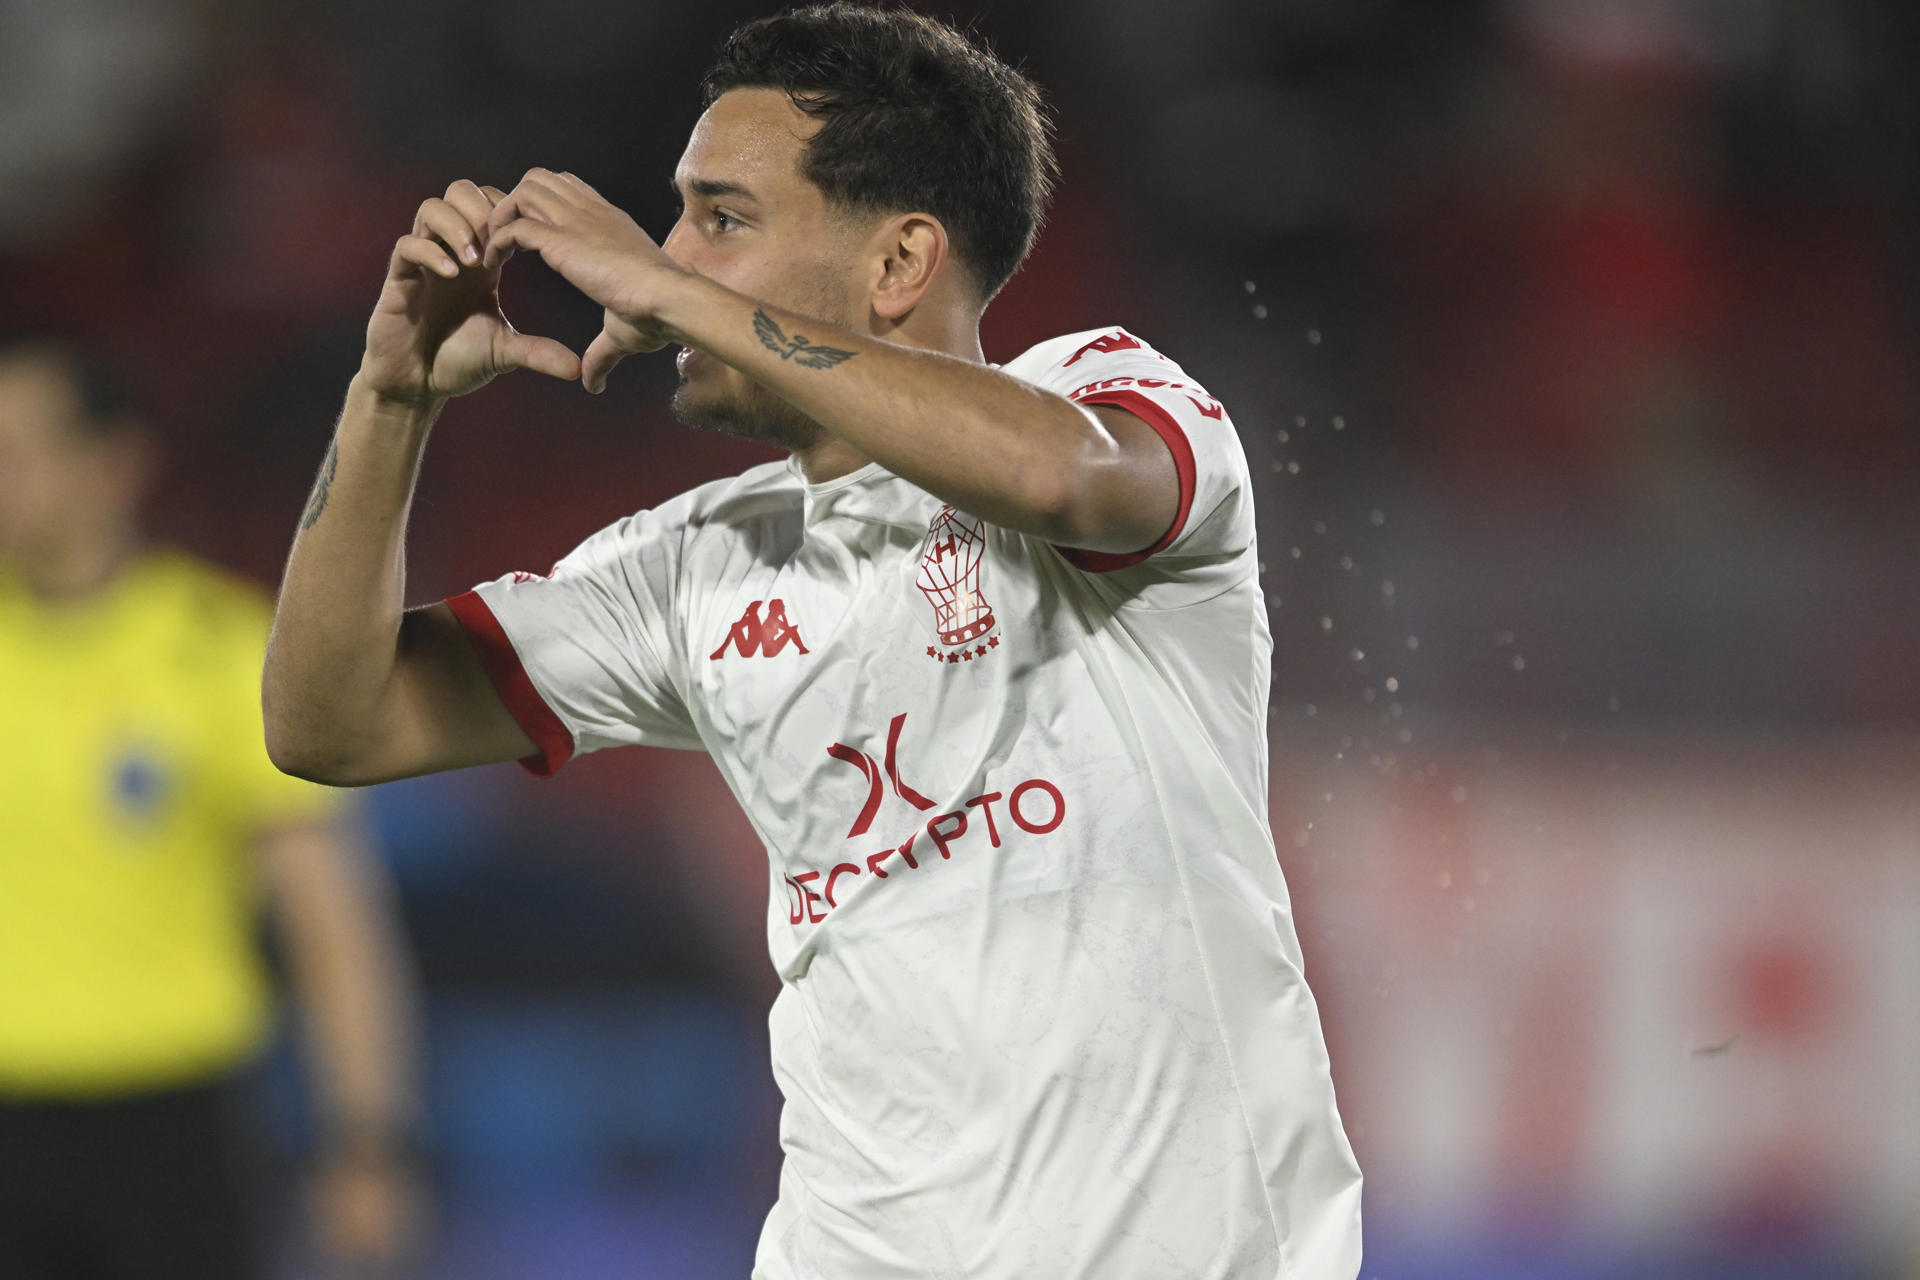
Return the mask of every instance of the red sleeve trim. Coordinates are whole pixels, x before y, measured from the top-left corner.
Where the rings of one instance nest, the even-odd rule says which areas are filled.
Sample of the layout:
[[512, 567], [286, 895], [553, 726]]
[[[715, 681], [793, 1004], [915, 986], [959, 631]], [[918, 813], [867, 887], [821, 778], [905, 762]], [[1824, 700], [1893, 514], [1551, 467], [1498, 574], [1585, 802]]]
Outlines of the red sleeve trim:
[[534, 687], [516, 652], [494, 613], [477, 592], [468, 591], [445, 601], [468, 636], [489, 679], [519, 726], [536, 743], [537, 752], [518, 762], [535, 776], [549, 777], [573, 755], [574, 745], [571, 733]]
[[1123, 409], [1144, 421], [1158, 433], [1171, 452], [1177, 471], [1179, 486], [1179, 501], [1175, 519], [1163, 536], [1150, 547], [1134, 553], [1110, 553], [1078, 548], [1056, 547], [1067, 561], [1086, 572], [1104, 573], [1137, 565], [1172, 544], [1183, 530], [1190, 513], [1196, 490], [1196, 467], [1191, 445], [1184, 431], [1172, 414], [1143, 393], [1131, 388], [1105, 389], [1074, 401], [1081, 406], [1104, 405]]

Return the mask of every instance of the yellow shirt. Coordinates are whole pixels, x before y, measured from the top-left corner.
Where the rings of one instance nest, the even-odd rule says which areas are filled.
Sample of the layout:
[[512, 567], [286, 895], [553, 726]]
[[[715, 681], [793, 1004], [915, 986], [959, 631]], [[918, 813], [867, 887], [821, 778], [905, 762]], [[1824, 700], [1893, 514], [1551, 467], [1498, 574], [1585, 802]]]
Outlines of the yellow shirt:
[[259, 591], [179, 553], [141, 555], [100, 592], [70, 603], [44, 603], [0, 567], [0, 1095], [53, 1097], [95, 1095], [178, 1084], [215, 1074], [252, 1054], [265, 1036], [269, 1018], [267, 983], [256, 944], [256, 881], [252, 840], [270, 825], [328, 817], [339, 805], [334, 792], [279, 774], [265, 755], [258, 688], [270, 607]]

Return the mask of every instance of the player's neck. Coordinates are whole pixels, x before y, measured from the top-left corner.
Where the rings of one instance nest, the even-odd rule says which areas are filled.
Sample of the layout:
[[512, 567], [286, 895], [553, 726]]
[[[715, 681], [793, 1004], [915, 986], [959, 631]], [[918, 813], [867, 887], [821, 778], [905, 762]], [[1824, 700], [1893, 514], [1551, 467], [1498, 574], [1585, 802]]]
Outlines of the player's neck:
[[18, 568], [29, 589], [41, 600], [51, 603], [73, 602], [92, 596], [107, 587], [139, 549], [140, 541], [136, 530], [129, 526], [117, 524], [112, 527], [79, 532], [22, 559]]

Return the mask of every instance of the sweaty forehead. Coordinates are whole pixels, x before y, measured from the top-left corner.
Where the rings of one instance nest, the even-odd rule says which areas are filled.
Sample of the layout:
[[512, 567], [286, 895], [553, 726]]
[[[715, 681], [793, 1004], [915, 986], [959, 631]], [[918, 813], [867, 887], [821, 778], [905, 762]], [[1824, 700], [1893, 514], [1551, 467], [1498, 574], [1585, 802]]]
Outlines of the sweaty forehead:
[[728, 91], [715, 100], [696, 123], [675, 173], [675, 183], [685, 194], [697, 183], [718, 183], [744, 189], [763, 202], [774, 202], [803, 190], [814, 191], [798, 170], [805, 144], [821, 123], [798, 109], [782, 90], [771, 88], [742, 88]]

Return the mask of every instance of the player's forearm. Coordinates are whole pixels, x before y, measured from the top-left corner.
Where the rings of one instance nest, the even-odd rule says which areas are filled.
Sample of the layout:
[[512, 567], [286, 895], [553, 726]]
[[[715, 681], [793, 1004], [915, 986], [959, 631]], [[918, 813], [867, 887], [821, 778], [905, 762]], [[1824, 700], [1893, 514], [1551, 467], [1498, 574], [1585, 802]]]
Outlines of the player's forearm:
[[[1104, 467], [1118, 465], [1119, 446], [1091, 413], [988, 366], [949, 355], [882, 341], [758, 302], [692, 275], [660, 317], [688, 345], [711, 354], [774, 391], [865, 456], [940, 498], [993, 523], [1075, 545], [1087, 539], [1084, 495]], [[804, 362], [819, 348], [827, 348], [828, 368]]]
[[393, 677], [399, 646], [405, 591], [404, 533], [419, 461], [436, 409], [395, 407], [374, 397], [356, 378], [350, 388], [338, 428], [299, 524], [283, 580], [263, 680], [263, 697], [269, 753], [282, 768], [311, 777], [332, 771], [378, 732], [382, 702]]

